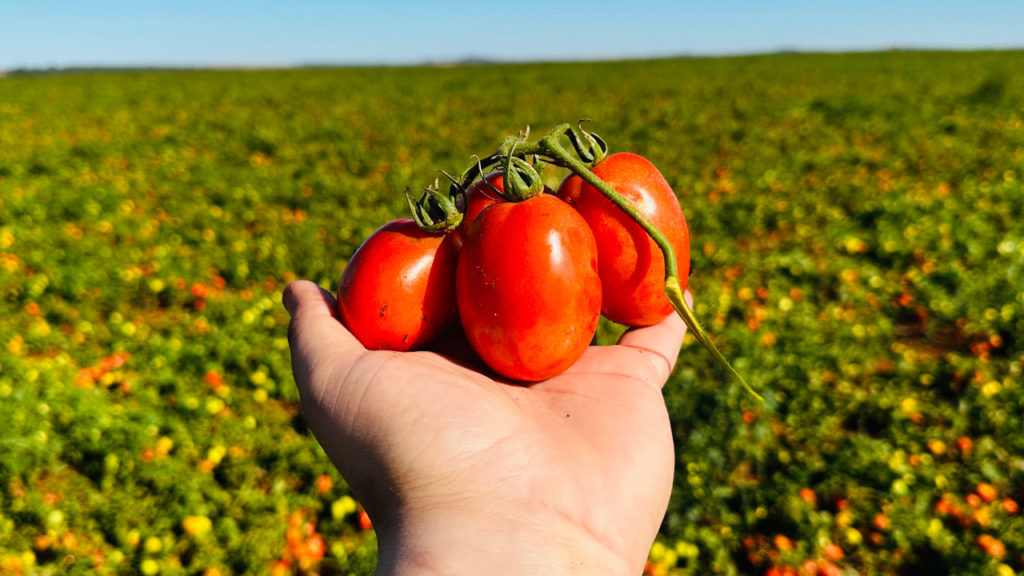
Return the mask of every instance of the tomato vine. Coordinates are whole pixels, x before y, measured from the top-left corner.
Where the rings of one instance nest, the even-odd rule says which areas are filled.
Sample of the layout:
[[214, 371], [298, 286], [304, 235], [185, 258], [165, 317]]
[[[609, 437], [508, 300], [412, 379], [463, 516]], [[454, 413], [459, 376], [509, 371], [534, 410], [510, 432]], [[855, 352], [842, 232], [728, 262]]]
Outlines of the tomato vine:
[[[474, 180], [485, 175], [486, 168], [501, 164], [505, 175], [504, 191], [493, 190], [507, 201], [518, 202], [540, 195], [544, 186], [537, 169], [527, 159], [567, 168], [595, 188], [636, 222], [653, 240], [662, 251], [665, 263], [664, 290], [673, 307], [687, 325], [696, 340], [706, 348], [725, 370], [758, 400], [764, 400], [727, 360], [700, 324], [684, 297], [680, 282], [675, 250], [662, 232], [631, 202], [590, 170], [607, 156], [608, 144], [597, 135], [583, 129], [581, 120], [578, 125], [579, 134], [570, 124], [560, 124], [536, 142], [528, 142], [529, 128], [515, 136], [507, 137], [496, 152], [482, 159], [477, 158], [456, 178], [444, 173], [451, 181], [447, 198], [437, 190], [437, 186], [428, 188], [419, 205], [409, 196], [410, 205], [418, 224], [427, 231], [451, 230], [461, 222], [461, 215], [457, 217], [450, 213], [458, 198], [464, 198], [468, 187]], [[561, 144], [562, 137], [568, 137], [575, 156]], [[444, 224], [435, 222], [442, 212], [445, 216]], [[434, 208], [424, 208], [432, 199]]]

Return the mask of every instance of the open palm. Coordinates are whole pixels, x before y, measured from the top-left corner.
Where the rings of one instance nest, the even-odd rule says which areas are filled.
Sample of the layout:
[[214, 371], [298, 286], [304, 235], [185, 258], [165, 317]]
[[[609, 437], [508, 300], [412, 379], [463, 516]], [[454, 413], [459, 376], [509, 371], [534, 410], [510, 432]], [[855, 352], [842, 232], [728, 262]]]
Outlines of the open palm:
[[476, 359], [456, 329], [431, 351], [407, 353], [365, 350], [336, 318], [334, 297], [310, 282], [296, 282], [289, 286], [283, 299], [293, 318], [289, 331], [293, 366], [306, 417], [321, 444], [367, 510], [376, 527], [380, 544], [378, 574], [639, 574], [666, 509], [672, 484], [674, 457], [672, 436], [661, 389], [668, 377], [685, 331], [685, 324], [674, 314], [657, 326], [628, 331], [616, 346], [592, 347], [567, 372], [543, 382], [526, 385], [503, 380]]

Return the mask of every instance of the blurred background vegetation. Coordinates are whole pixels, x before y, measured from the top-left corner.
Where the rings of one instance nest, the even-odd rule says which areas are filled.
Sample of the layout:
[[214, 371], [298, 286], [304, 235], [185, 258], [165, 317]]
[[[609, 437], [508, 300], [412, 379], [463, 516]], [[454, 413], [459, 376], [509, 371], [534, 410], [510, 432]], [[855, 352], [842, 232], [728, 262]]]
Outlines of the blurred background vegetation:
[[[795, 55], [578, 64], [108, 74], [0, 79], [0, 573], [371, 574], [376, 557], [373, 531], [301, 419], [289, 364], [281, 289], [291, 279], [309, 278], [333, 290], [351, 252], [378, 226], [407, 212], [402, 190], [432, 183], [438, 169], [457, 169], [528, 124], [537, 132], [585, 117], [616, 151], [640, 152], [660, 168], [680, 198], [692, 233], [696, 311], [727, 356], [767, 398], [762, 406], [736, 387], [698, 345], [688, 341], [665, 392], [679, 454], [674, 496], [646, 572], [653, 574], [1012, 574], [1024, 568], [1024, 521], [1016, 505], [1024, 495], [1024, 390], [1020, 380], [1024, 355], [1024, 52]], [[601, 342], [611, 342], [620, 328], [605, 323]]]

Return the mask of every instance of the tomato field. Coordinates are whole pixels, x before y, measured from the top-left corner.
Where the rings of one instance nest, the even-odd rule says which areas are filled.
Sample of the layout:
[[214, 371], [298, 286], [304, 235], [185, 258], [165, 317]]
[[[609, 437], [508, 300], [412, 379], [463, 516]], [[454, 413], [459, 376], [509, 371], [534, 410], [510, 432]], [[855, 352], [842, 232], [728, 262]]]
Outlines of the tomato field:
[[[439, 169], [456, 170], [527, 125], [539, 132], [585, 117], [615, 152], [641, 153], [660, 169], [680, 199], [691, 233], [695, 311], [727, 358], [766, 400], [756, 402], [689, 336], [665, 392], [678, 454], [674, 495], [646, 569], [649, 574], [1018, 574], [1024, 563], [1024, 308], [1024, 52], [797, 55], [602, 63], [259, 71], [215, 71], [0, 78], [0, 574], [372, 574], [377, 550], [373, 529], [305, 425], [291, 373], [281, 290], [291, 279], [306, 278], [335, 291], [347, 261], [372, 230], [409, 212], [403, 192], [432, 183]], [[612, 343], [623, 328], [604, 321], [598, 342]], [[564, 172], [546, 171], [547, 184], [556, 188]]]

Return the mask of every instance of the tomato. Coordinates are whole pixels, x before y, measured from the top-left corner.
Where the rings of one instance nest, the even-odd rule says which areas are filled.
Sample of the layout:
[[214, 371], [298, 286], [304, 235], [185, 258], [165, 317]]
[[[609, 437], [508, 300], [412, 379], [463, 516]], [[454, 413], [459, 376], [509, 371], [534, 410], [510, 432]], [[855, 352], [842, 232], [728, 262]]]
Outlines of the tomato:
[[474, 219], [485, 208], [495, 203], [504, 202], [503, 198], [494, 193], [487, 184], [488, 182], [499, 191], [504, 193], [503, 174], [499, 172], [493, 172], [480, 179], [476, 180], [466, 189], [464, 206], [460, 205], [459, 209], [463, 211], [464, 217], [457, 230], [465, 237]]
[[998, 495], [996, 490], [991, 484], [985, 483], [979, 483], [976, 490], [978, 495], [987, 502], [993, 501]]
[[323, 558], [325, 550], [325, 544], [322, 538], [319, 534], [313, 534], [305, 543], [303, 555], [310, 559], [318, 561]]
[[[664, 291], [665, 273], [663, 252], [635, 221], [598, 191], [573, 173], [559, 185], [557, 195], [575, 208], [587, 222], [594, 234], [598, 247], [600, 276], [603, 290], [602, 314], [614, 322], [632, 326], [644, 326], [656, 324], [674, 311]], [[690, 265], [690, 241], [685, 218], [677, 198], [666, 180], [652, 164], [641, 156], [629, 153], [619, 153], [608, 156], [591, 171], [632, 203], [668, 239], [675, 251], [681, 289], [685, 291]]]
[[832, 543], [828, 543], [824, 548], [824, 554], [834, 561], [839, 561], [843, 559], [845, 555], [844, 551], [837, 545]]
[[601, 284], [598, 275], [597, 249], [593, 235], [583, 218], [569, 206], [553, 196], [541, 195], [521, 202], [504, 202], [491, 205], [479, 214], [469, 229], [457, 270], [457, 290], [460, 318], [470, 345], [487, 365], [503, 376], [524, 381], [539, 381], [561, 373], [578, 359], [589, 345], [598, 325], [601, 305]]
[[322, 495], [327, 492], [332, 488], [333, 482], [330, 476], [325, 475], [321, 475], [317, 478], [316, 485], [316, 489], [318, 493]]
[[373, 528], [372, 522], [368, 515], [364, 509], [360, 508], [359, 511], [358, 521], [359, 525], [362, 530], [369, 530]]
[[366, 348], [405, 351], [418, 349], [432, 342], [457, 315], [455, 292], [455, 274], [463, 239], [457, 232], [441, 235], [422, 231], [412, 219], [400, 219], [388, 223], [379, 229], [360, 246], [344, 270], [338, 290], [338, 309], [342, 322]]
[[842, 572], [836, 565], [828, 561], [824, 560], [819, 560], [817, 564], [818, 564], [818, 571], [819, 575], [824, 576], [841, 576]]
[[799, 498], [812, 506], [817, 506], [817, 499], [816, 494], [811, 488], [803, 487], [799, 492]]
[[[495, 193], [482, 179], [478, 179], [467, 188], [465, 206], [458, 206], [464, 213], [464, 217], [457, 230], [465, 237], [474, 219], [485, 208], [493, 204], [506, 201]], [[503, 172], [493, 172], [486, 175], [485, 179], [500, 192], [504, 193], [504, 187]], [[545, 186], [542, 193], [554, 195], [554, 191]]]

